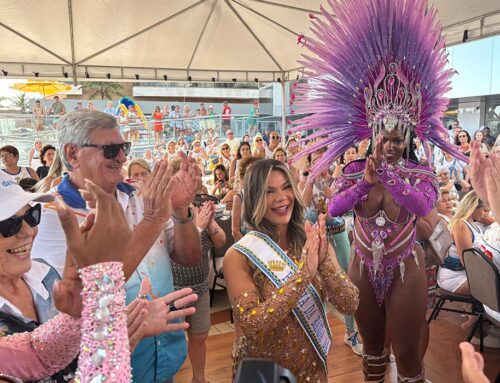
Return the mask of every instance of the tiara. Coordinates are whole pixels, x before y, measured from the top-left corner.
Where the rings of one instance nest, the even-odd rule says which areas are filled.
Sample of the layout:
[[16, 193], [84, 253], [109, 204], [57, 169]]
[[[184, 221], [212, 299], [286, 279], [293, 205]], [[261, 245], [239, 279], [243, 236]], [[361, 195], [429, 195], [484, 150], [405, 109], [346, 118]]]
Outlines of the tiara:
[[382, 61], [380, 70], [373, 84], [368, 86], [364, 89], [365, 107], [368, 119], [368, 126], [378, 130], [383, 129], [390, 133], [394, 128], [402, 131], [409, 127], [412, 129], [419, 125], [422, 101], [420, 89], [420, 84], [413, 81], [410, 82], [404, 75], [400, 64], [396, 62], [391, 62], [388, 66], [387, 71], [384, 63]]

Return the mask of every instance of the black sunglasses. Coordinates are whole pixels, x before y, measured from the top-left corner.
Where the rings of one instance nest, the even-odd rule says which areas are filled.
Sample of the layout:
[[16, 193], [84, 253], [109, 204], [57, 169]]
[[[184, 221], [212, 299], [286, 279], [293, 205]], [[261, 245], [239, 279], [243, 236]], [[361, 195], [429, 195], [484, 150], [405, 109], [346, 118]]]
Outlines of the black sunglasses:
[[271, 136], [271, 139], [276, 140], [280, 139], [280, 137], [278, 136]]
[[41, 213], [41, 204], [36, 204], [29, 209], [23, 216], [15, 217], [10, 218], [0, 222], [0, 233], [4, 237], [10, 237], [15, 235], [21, 231], [23, 219], [31, 228], [36, 226], [40, 223]]
[[103, 150], [103, 154], [106, 159], [113, 159], [117, 157], [121, 149], [127, 157], [129, 155], [131, 147], [131, 142], [123, 142], [125, 143], [115, 144], [102, 145], [94, 144], [89, 144], [79, 145], [82, 147], [92, 147], [99, 148]]

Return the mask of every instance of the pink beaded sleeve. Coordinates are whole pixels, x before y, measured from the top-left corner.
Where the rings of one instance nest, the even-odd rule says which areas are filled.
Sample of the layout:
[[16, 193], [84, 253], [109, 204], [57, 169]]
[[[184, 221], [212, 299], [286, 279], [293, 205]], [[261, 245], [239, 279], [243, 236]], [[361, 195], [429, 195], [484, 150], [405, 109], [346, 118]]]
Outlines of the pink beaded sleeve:
[[127, 328], [127, 319], [125, 311], [125, 298], [123, 264], [118, 262], [108, 262], [94, 265], [81, 269], [80, 274], [83, 284], [82, 296], [84, 304], [82, 312], [82, 339], [79, 360], [79, 370], [78, 374], [81, 383], [104, 381], [111, 383], [131, 382], [130, 355]]
[[80, 319], [76, 319], [64, 314], [59, 314], [51, 320], [31, 332], [18, 333], [10, 336], [0, 337], [0, 373], [20, 378], [24, 380], [38, 380], [56, 373], [68, 365], [77, 355], [80, 343]]
[[[438, 195], [438, 188], [436, 179], [430, 168], [428, 172], [421, 171], [415, 167], [419, 166], [416, 164], [414, 169], [408, 169], [410, 177], [403, 177], [401, 169], [397, 167], [392, 167], [383, 161], [381, 165], [376, 171], [380, 181], [386, 190], [390, 192], [395, 202], [403, 207], [410, 212], [420, 217], [426, 216], [434, 207], [436, 203]], [[410, 184], [410, 178], [414, 181]]]

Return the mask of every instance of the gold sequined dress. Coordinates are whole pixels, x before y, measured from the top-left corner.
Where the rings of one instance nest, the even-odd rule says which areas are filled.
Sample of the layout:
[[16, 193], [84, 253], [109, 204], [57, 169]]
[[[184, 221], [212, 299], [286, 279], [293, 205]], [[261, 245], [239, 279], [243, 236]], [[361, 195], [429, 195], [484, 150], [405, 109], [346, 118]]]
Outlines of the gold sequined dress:
[[246, 358], [272, 359], [281, 366], [290, 370], [296, 377], [299, 382], [327, 382], [327, 373], [321, 360], [294, 315], [292, 311], [307, 286], [311, 281], [325, 303], [327, 299], [343, 314], [353, 314], [357, 308], [359, 303], [358, 290], [351, 282], [341, 268], [334, 265], [329, 256], [325, 261], [319, 266], [316, 274], [312, 279], [306, 265], [284, 284], [282, 288], [277, 289], [266, 276], [245, 258], [242, 267], [246, 268], [252, 277], [257, 291], [245, 292], [235, 298], [232, 307], [236, 324], [241, 330], [241, 335], [236, 339], [233, 349], [233, 378], [240, 361]]

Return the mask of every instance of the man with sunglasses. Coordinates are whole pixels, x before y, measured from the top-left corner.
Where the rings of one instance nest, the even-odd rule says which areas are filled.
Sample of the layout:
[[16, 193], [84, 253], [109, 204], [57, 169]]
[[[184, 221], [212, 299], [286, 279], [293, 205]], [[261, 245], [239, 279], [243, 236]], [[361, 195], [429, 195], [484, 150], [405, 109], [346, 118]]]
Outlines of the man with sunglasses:
[[[131, 276], [126, 285], [127, 303], [138, 297], [141, 280], [150, 277], [153, 295], [163, 296], [173, 291], [173, 283], [169, 259], [188, 266], [196, 265], [201, 258], [201, 248], [198, 230], [192, 221], [193, 213], [189, 207], [194, 197], [200, 179], [193, 163], [184, 155], [180, 170], [174, 178], [166, 161], [159, 161], [139, 197], [133, 187], [124, 183], [121, 171], [130, 150], [130, 143], [123, 141], [115, 118], [100, 111], [80, 110], [69, 113], [61, 119], [58, 134], [58, 150], [68, 173], [52, 192], [74, 210], [81, 223], [91, 211], [79, 192], [88, 178], [108, 193], [114, 194], [124, 211], [132, 231], [130, 243], [123, 255], [125, 276]], [[147, 338], [141, 341], [132, 355], [134, 382], [169, 382], [182, 365], [186, 356], [185, 333], [178, 331]], [[66, 244], [63, 231], [52, 203], [42, 208], [43, 219], [33, 249], [33, 255], [42, 257], [57, 268], [62, 269], [66, 251]]]
[[266, 149], [266, 159], [271, 159], [273, 158], [274, 150], [279, 146], [281, 142], [279, 133], [275, 132], [271, 132], [269, 138], [270, 138], [270, 142], [267, 148]]

